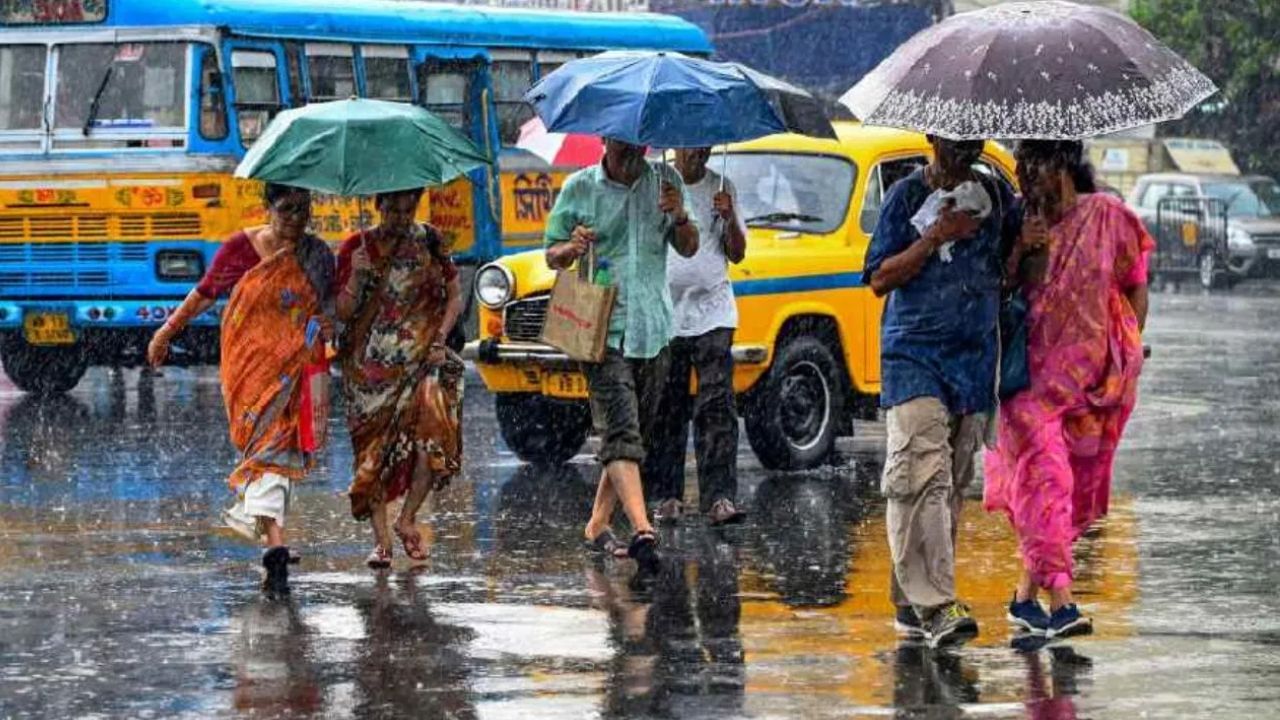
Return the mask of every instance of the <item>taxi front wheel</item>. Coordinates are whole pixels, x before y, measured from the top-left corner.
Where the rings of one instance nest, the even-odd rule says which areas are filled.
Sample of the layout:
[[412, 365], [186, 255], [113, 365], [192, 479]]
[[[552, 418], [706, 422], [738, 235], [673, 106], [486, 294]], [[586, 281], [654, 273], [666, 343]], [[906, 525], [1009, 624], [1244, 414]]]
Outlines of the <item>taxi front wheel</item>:
[[562, 464], [576, 455], [587, 439], [591, 426], [589, 406], [585, 401], [559, 400], [532, 393], [500, 393], [495, 396], [495, 409], [501, 435], [508, 446], [522, 461], [537, 464]]
[[22, 337], [10, 336], [0, 341], [0, 359], [3, 363], [4, 372], [19, 389], [35, 395], [49, 395], [67, 392], [77, 385], [88, 369], [88, 356], [80, 346], [56, 347], [43, 347], [31, 346]]
[[827, 461], [833, 449], [844, 413], [845, 381], [843, 368], [828, 344], [820, 336], [801, 336], [789, 340], [778, 353], [773, 364], [744, 407], [744, 419], [749, 443], [762, 464], [769, 469], [803, 469], [815, 467]]

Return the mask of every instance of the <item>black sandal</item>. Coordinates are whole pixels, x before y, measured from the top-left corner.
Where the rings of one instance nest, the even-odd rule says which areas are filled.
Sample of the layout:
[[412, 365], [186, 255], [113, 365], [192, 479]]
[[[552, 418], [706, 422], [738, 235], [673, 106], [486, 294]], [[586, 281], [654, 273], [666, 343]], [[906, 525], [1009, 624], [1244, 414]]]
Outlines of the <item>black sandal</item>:
[[627, 550], [627, 555], [636, 561], [640, 570], [649, 573], [657, 573], [660, 569], [660, 557], [657, 550], [658, 542], [653, 531], [637, 532], [633, 537], [630, 545]]
[[611, 529], [607, 528], [593, 539], [584, 543], [587, 550], [595, 554], [616, 559], [626, 558], [629, 551], [628, 547], [618, 539]]

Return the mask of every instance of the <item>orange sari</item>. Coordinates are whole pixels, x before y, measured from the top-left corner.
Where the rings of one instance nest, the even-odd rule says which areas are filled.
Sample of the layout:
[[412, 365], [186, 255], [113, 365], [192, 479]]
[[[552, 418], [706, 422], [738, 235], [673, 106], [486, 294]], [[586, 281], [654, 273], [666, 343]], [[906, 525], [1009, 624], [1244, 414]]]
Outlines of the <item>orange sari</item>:
[[[300, 430], [303, 405], [326, 405], [316, 412], [327, 412], [327, 404], [303, 391], [307, 366], [323, 366], [325, 346], [319, 328], [323, 301], [300, 261], [301, 252], [286, 248], [261, 261], [238, 281], [225, 309], [221, 335], [221, 380], [232, 442], [242, 455], [228, 482], [237, 491], [267, 472], [275, 473], [294, 481], [302, 479], [313, 464], [312, 452], [307, 452]], [[309, 237], [299, 242], [312, 244], [302, 249], [317, 257], [329, 251], [320, 240]]]

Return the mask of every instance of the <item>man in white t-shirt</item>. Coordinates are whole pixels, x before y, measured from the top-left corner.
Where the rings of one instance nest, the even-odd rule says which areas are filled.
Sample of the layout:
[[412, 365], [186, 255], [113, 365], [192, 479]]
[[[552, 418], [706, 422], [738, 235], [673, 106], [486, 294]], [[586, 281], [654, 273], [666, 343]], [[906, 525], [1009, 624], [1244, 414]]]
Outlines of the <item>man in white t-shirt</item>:
[[[675, 522], [683, 512], [684, 464], [690, 419], [694, 425], [700, 508], [714, 526], [741, 521], [743, 514], [736, 508], [738, 423], [734, 404], [732, 342], [738, 319], [735, 299], [728, 275], [728, 262], [739, 263], [745, 256], [746, 226], [736, 211], [734, 186], [707, 168], [710, 148], [677, 149], [676, 168], [683, 178], [691, 205], [689, 211], [706, 233], [697, 253], [687, 259], [668, 254], [667, 273], [674, 309], [669, 375], [658, 417], [662, 417], [644, 473], [647, 498], [657, 503], [655, 518], [660, 522]], [[689, 394], [692, 371], [697, 373], [698, 389], [696, 399]]]

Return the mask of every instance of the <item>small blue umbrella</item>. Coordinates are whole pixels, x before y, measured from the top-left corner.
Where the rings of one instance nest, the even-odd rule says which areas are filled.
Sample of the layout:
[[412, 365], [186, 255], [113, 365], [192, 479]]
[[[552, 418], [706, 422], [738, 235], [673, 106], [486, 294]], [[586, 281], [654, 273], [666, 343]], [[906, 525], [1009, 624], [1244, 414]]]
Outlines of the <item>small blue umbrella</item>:
[[673, 52], [618, 51], [570, 61], [540, 81], [525, 96], [550, 132], [578, 133], [612, 138], [636, 145], [663, 148], [702, 147], [743, 141], [786, 131], [787, 126], [770, 101], [770, 96], [743, 74], [723, 65]]

